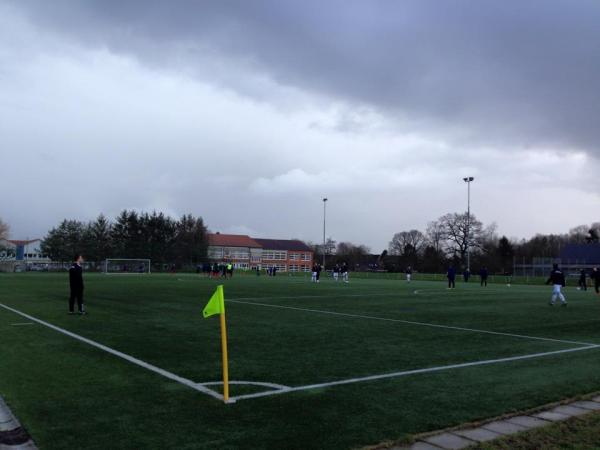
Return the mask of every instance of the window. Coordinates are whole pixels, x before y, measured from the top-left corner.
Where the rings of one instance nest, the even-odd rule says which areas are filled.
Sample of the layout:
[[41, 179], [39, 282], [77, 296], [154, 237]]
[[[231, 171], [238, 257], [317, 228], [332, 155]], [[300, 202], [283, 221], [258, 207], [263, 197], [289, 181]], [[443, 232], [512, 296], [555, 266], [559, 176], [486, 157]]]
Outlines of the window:
[[289, 259], [295, 261], [296, 261], [300, 260], [300, 256], [302, 256], [298, 253], [290, 253], [289, 255]]
[[302, 261], [310, 261], [312, 258], [310, 253], [302, 253], [301, 258]]
[[300, 266], [303, 272], [310, 272], [313, 270], [309, 267], [311, 266], [305, 265], [301, 265], [303, 266]]
[[299, 266], [297, 265], [290, 265], [289, 267], [289, 271], [292, 272], [298, 272], [299, 270]]
[[221, 247], [209, 247], [208, 250], [208, 257], [214, 259], [218, 259], [223, 257], [223, 248]]
[[262, 252], [262, 260], [279, 260], [283, 261], [287, 259], [287, 252], [285, 251], [274, 251], [268, 250]]

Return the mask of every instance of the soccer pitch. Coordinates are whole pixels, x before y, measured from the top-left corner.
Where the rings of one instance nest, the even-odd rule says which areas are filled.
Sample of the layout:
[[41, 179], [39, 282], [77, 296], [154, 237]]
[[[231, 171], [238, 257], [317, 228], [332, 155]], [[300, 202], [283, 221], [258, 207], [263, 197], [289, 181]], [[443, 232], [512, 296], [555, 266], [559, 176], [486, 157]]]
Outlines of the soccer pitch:
[[202, 449], [349, 449], [527, 408], [600, 389], [600, 299], [592, 293], [566, 288], [568, 307], [548, 306], [550, 289], [540, 286], [457, 284], [457, 289], [449, 291], [443, 282], [354, 279], [348, 284], [325, 280], [316, 286], [303, 276], [254, 277], [241, 275], [225, 281], [232, 404], [220, 402], [221, 357], [218, 318], [202, 319], [202, 309], [219, 282], [193, 275], [86, 276], [86, 303], [90, 316], [67, 316], [67, 274], [2, 274], [0, 280], [0, 393], [42, 449], [169, 448]]

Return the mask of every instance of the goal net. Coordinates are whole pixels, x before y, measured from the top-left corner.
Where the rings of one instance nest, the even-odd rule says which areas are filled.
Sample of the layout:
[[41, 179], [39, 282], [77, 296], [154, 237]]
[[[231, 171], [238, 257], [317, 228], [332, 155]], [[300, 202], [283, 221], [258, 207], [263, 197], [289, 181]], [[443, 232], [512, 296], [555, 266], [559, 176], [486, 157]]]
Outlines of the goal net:
[[151, 263], [150, 259], [133, 259], [122, 258], [118, 259], [106, 259], [104, 262], [103, 272], [106, 274], [149, 274], [151, 271]]

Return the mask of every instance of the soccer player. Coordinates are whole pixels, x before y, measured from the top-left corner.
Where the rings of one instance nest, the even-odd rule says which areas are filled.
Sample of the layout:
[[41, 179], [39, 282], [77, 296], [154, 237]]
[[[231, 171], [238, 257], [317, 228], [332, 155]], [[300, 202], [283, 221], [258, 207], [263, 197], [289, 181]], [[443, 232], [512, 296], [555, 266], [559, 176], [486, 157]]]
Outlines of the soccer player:
[[320, 275], [322, 270], [322, 266], [321, 265], [317, 263], [316, 268], [316, 282], [319, 283], [320, 283]]
[[227, 266], [227, 274], [230, 279], [232, 278], [233, 274], [233, 265], [232, 263], [228, 263]]
[[470, 277], [470, 269], [468, 268], [466, 268], [463, 273], [463, 276], [464, 282], [468, 282]]
[[341, 270], [342, 274], [343, 281], [346, 283], [349, 283], [348, 266], [349, 265], [345, 262], [343, 262]]
[[487, 287], [488, 271], [486, 267], [485, 266], [480, 269], [480, 274], [479, 272], [480, 278], [480, 285], [483, 287]]
[[406, 276], [406, 280], [409, 284], [411, 281], [412, 274], [412, 270], [411, 266], [408, 266], [405, 272]]
[[596, 294], [600, 296], [600, 272], [598, 268], [599, 267], [594, 267], [591, 276], [590, 274], [590, 278], [594, 280], [594, 285]]
[[580, 274], [579, 281], [578, 279], [578, 284], [581, 290], [586, 291], [587, 291], [587, 275], [585, 269], [581, 269]]
[[455, 288], [455, 284], [456, 272], [455, 268], [451, 265], [448, 269], [447, 273], [448, 285], [448, 289], [453, 289]]
[[69, 314], [74, 314], [74, 305], [76, 299], [77, 301], [79, 314], [82, 315], [86, 314], [83, 302], [83, 296], [84, 286], [82, 273], [83, 271], [82, 267], [83, 259], [82, 255], [76, 254], [74, 258], [74, 261], [69, 270], [69, 282], [70, 286], [69, 307]]
[[336, 282], [339, 280], [339, 276], [341, 269], [339, 265], [339, 264], [336, 263], [333, 270], [333, 277]]
[[317, 281], [317, 263], [315, 263], [312, 268], [311, 281], [312, 282], [316, 283]]
[[552, 297], [550, 302], [550, 306], [554, 306], [557, 298], [559, 298], [561, 302], [561, 306], [566, 307], [567, 303], [565, 298], [561, 291], [562, 287], [565, 287], [566, 283], [565, 280], [564, 273], [559, 269], [558, 264], [554, 264], [551, 272], [546, 284], [553, 284], [553, 292]]

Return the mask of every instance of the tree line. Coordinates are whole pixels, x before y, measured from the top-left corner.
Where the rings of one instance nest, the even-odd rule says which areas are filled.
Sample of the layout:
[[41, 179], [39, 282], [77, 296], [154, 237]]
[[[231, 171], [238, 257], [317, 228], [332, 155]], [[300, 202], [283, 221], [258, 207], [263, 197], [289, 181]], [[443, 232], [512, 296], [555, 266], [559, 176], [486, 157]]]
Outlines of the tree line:
[[196, 264], [206, 259], [208, 240], [208, 232], [202, 218], [187, 214], [176, 220], [160, 212], [137, 212], [133, 210], [123, 210], [112, 222], [101, 213], [94, 221], [86, 222], [66, 219], [50, 230], [41, 242], [41, 251], [55, 261], [69, 261], [77, 253], [81, 253], [90, 261], [101, 261], [108, 258], [143, 258], [151, 259], [153, 263], [173, 263], [179, 265]]
[[388, 248], [378, 255], [371, 254], [368, 247], [347, 242], [336, 243], [332, 238], [327, 239], [325, 245], [309, 243], [315, 251], [315, 260], [320, 261], [325, 253], [328, 268], [335, 263], [346, 261], [353, 267], [368, 269], [391, 271], [403, 271], [410, 267], [418, 271], [430, 273], [445, 272], [450, 264], [460, 269], [467, 269], [467, 249], [470, 254], [470, 268], [472, 272], [486, 266], [490, 272], [507, 273], [512, 271], [515, 258], [519, 263], [523, 258], [529, 262], [535, 257], [558, 257], [563, 247], [569, 244], [600, 243], [600, 222], [575, 227], [565, 234], [538, 234], [529, 239], [511, 239], [496, 232], [497, 226], [493, 223], [486, 226], [472, 214], [469, 217], [466, 213], [448, 213], [429, 223], [424, 231], [413, 229], [395, 233], [389, 243]]

